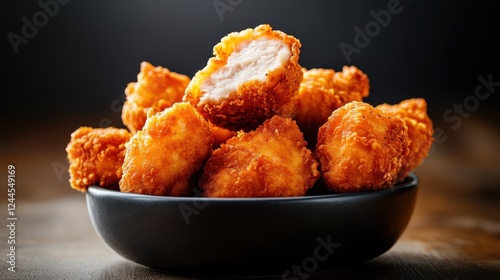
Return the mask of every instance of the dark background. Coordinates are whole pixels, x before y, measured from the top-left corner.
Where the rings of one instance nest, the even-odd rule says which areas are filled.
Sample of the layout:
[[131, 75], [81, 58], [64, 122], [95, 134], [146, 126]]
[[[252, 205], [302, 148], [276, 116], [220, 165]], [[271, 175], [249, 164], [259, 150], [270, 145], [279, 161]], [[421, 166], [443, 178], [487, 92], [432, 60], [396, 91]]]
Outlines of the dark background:
[[[354, 27], [364, 28], [373, 18], [370, 12], [386, 9], [389, 1], [278, 1], [232, 0], [180, 1], [72, 1], [60, 5], [58, 10], [28, 43], [19, 45], [19, 53], [15, 53], [6, 35], [11, 32], [21, 35], [22, 16], [33, 22], [33, 15], [42, 8], [36, 1], [10, 1], [2, 4], [3, 62], [7, 75], [3, 76], [4, 107], [17, 111], [23, 109], [23, 116], [33, 110], [40, 111], [40, 117], [62, 111], [71, 111], [78, 107], [92, 111], [94, 107], [109, 106], [116, 98], [120, 98], [127, 83], [135, 80], [139, 69], [139, 63], [144, 60], [190, 76], [203, 67], [212, 53], [212, 47], [227, 33], [266, 23], [300, 39], [303, 45], [300, 60], [301, 65], [308, 68], [321, 67], [339, 70], [346, 64], [355, 65], [369, 75], [372, 87], [370, 102], [396, 102], [409, 97], [426, 97], [432, 108], [461, 102], [465, 96], [473, 94], [477, 76], [498, 72], [498, 59], [496, 39], [500, 33], [496, 10], [493, 6], [475, 1], [399, 1], [403, 11], [392, 15], [391, 19], [359, 54], [351, 55], [352, 61], [348, 63], [339, 46], [342, 41], [354, 46]], [[237, 5], [220, 17], [214, 7], [214, 2]], [[500, 76], [493, 75], [494, 79], [500, 80]]]
[[[452, 122], [444, 119], [443, 114], [473, 95], [480, 75], [500, 82], [498, 47], [496, 41], [500, 33], [497, 10], [490, 3], [460, 1], [400, 0], [401, 13], [392, 14], [390, 23], [381, 29], [358, 54], [352, 54], [350, 64], [338, 46], [343, 42], [354, 46], [355, 27], [362, 29], [375, 18], [370, 13], [387, 9], [388, 1], [265, 1], [261, 0], [151, 1], [72, 1], [64, 4], [58, 4], [58, 8], [25, 44], [20, 44], [17, 54], [8, 38], [10, 32], [22, 36], [23, 17], [33, 23], [33, 18], [43, 7], [36, 1], [10, 1], [1, 3], [2, 35], [2, 93], [0, 113], [2, 117], [1, 160], [22, 165], [41, 167], [39, 173], [29, 178], [52, 178], [50, 185], [56, 184], [68, 189], [67, 172], [61, 176], [66, 161], [64, 149], [72, 131], [82, 125], [96, 127], [111, 126], [122, 127], [120, 112], [127, 83], [135, 81], [142, 60], [191, 76], [205, 66], [214, 46], [225, 34], [266, 23], [298, 38], [302, 44], [300, 60], [301, 65], [308, 68], [319, 67], [341, 70], [343, 65], [355, 65], [367, 74], [371, 83], [370, 96], [365, 100], [375, 105], [383, 102], [394, 103], [410, 97], [425, 97], [429, 105], [429, 111], [436, 128], [441, 128], [447, 138], [459, 137], [465, 131], [461, 125], [469, 120], [476, 119], [488, 123], [488, 129], [497, 135], [498, 91], [491, 94], [488, 99], [479, 101], [477, 108]], [[218, 14], [214, 4], [233, 5], [230, 10]], [[450, 141], [438, 148], [452, 146]], [[42, 3], [58, 3], [53, 0]]]

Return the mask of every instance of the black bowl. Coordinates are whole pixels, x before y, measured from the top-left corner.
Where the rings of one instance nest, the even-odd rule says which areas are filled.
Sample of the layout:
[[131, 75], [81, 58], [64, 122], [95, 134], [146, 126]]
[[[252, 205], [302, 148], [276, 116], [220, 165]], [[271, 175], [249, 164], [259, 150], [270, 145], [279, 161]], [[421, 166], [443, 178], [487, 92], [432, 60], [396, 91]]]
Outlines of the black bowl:
[[390, 189], [358, 193], [321, 195], [280, 198], [218, 198], [153, 196], [127, 193], [90, 186], [87, 193], [88, 210], [95, 230], [104, 242], [121, 256], [133, 262], [155, 269], [184, 274], [239, 275], [282, 275], [286, 277], [296, 274], [303, 280], [305, 274], [333, 269], [373, 259], [391, 248], [404, 231], [411, 217], [416, 200], [418, 180], [416, 174], [411, 174], [406, 180]]

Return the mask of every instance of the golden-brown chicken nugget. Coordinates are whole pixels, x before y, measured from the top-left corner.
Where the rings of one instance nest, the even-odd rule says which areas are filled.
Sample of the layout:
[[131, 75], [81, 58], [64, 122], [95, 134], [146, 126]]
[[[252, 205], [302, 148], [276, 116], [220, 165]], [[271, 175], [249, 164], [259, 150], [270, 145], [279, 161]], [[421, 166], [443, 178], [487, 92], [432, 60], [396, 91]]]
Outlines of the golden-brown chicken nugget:
[[375, 107], [378, 109], [387, 112], [393, 113], [402, 118], [405, 122], [408, 129], [408, 136], [410, 140], [409, 150], [410, 150], [409, 154], [402, 159], [402, 166], [398, 176], [400, 181], [404, 180], [410, 172], [420, 165], [427, 156], [434, 140], [433, 135], [434, 131], [432, 121], [427, 113], [427, 104], [424, 98], [414, 98], [405, 100], [396, 105], [382, 104]]
[[211, 122], [218, 126], [236, 131], [241, 130], [248, 131], [257, 127], [267, 119], [275, 115], [286, 117], [292, 117], [295, 111], [297, 91], [303, 76], [302, 68], [298, 63], [301, 44], [296, 38], [280, 31], [274, 30], [267, 24], [257, 26], [254, 30], [250, 28], [239, 32], [233, 32], [224, 37], [214, 48], [214, 57], [210, 58], [205, 68], [197, 72], [191, 81], [187, 89], [183, 100], [191, 103]]
[[303, 136], [295, 122], [289, 118], [276, 116], [266, 121], [254, 131], [246, 133], [240, 131], [237, 136], [230, 139], [218, 149], [214, 151], [212, 156], [205, 166], [200, 185], [206, 197], [268, 197], [303, 196], [313, 185], [319, 177], [318, 165], [311, 153], [307, 148]]
[[352, 101], [361, 101], [369, 95], [370, 84], [367, 75], [355, 66], [344, 66], [341, 72], [336, 72], [332, 69], [313, 68], [308, 70], [304, 69], [304, 77], [299, 89], [297, 100], [297, 109], [295, 119], [299, 127], [304, 134], [305, 139], [308, 143], [309, 147], [315, 147], [317, 139], [318, 128], [325, 123], [333, 111]]
[[126, 145], [126, 151], [123, 166], [123, 176], [119, 183], [121, 191], [155, 195], [184, 196], [190, 194], [193, 176], [202, 169], [203, 165], [211, 154], [212, 148], [212, 140], [208, 122], [188, 103], [175, 103], [173, 106], [148, 118], [142, 130], [137, 132]]
[[122, 165], [124, 160], [125, 150], [125, 143], [128, 142], [131, 136], [127, 130], [112, 127], [106, 128], [102, 128], [80, 127], [71, 134], [71, 139], [66, 148], [67, 156], [70, 164], [69, 168], [70, 184], [72, 188], [81, 192], [85, 192], [90, 185], [96, 184], [102, 187], [105, 187], [117, 184], [121, 178], [122, 174]]
[[140, 64], [140, 72], [137, 77], [137, 82], [130, 82], [125, 89], [126, 99], [122, 109], [122, 120], [125, 126], [133, 133], [141, 130], [147, 118], [147, 114], [150, 109], [154, 111], [154, 113], [159, 112], [171, 106], [175, 103], [181, 101], [185, 90], [191, 79], [184, 75], [169, 71], [168, 69], [160, 66], [155, 67], [150, 63], [145, 61]]
[[317, 147], [314, 155], [319, 162], [323, 180], [330, 190], [337, 192], [352, 192], [388, 188], [396, 182], [398, 173], [401, 167], [402, 158], [408, 154], [409, 139], [405, 122], [397, 116], [381, 111], [366, 103], [354, 101], [334, 111], [325, 124], [319, 130]]

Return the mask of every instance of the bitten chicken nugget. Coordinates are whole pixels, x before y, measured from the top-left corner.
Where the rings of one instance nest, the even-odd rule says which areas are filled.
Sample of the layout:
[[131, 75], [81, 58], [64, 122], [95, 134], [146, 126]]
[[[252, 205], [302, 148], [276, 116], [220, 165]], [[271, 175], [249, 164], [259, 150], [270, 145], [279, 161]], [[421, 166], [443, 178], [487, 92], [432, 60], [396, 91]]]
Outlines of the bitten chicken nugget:
[[181, 101], [185, 90], [191, 79], [184, 75], [169, 71], [168, 69], [160, 66], [155, 67], [148, 62], [142, 62], [140, 66], [140, 72], [137, 77], [137, 82], [130, 82], [125, 89], [126, 99], [122, 109], [122, 120], [125, 126], [133, 133], [141, 130], [147, 118], [147, 112], [151, 109], [156, 113], [170, 107], [175, 103]]
[[316, 68], [308, 70], [304, 69], [304, 77], [299, 89], [297, 100], [297, 109], [295, 119], [299, 127], [304, 134], [305, 139], [308, 143], [309, 147], [315, 147], [317, 139], [318, 128], [325, 123], [334, 110], [352, 101], [362, 101], [363, 98], [368, 96], [370, 84], [367, 75], [354, 66], [344, 66], [341, 72], [336, 72], [332, 69], [328, 69]]
[[156, 195], [181, 196], [187, 196], [191, 190], [190, 185], [194, 175], [201, 170], [212, 151], [212, 140], [208, 122], [188, 103], [175, 103], [173, 106], [148, 118], [142, 130], [133, 135], [127, 144], [123, 166], [123, 176], [119, 183], [120, 191]]
[[255, 29], [247, 29], [240, 32], [233, 32], [224, 37], [214, 48], [214, 57], [210, 58], [205, 68], [196, 73], [186, 90], [183, 100], [189, 102], [195, 106], [202, 115], [215, 125], [235, 131], [242, 130], [248, 131], [254, 129], [267, 119], [275, 115], [279, 115], [283, 117], [292, 117], [295, 111], [297, 90], [303, 77], [302, 67], [298, 63], [301, 44], [298, 39], [282, 32], [274, 30], [267, 24], [258, 25]]
[[418, 98], [404, 100], [396, 105], [382, 104], [375, 107], [378, 109], [387, 112], [395, 113], [398, 116], [404, 120], [408, 129], [408, 136], [410, 140], [409, 150], [410, 150], [409, 154], [402, 159], [402, 166], [398, 175], [400, 181], [404, 180], [408, 175], [412, 171], [421, 164], [428, 154], [429, 151], [434, 140], [433, 137], [433, 125], [431, 120], [427, 113], [427, 104], [425, 100], [426, 99]]
[[205, 166], [200, 185], [206, 197], [268, 197], [303, 196], [319, 177], [318, 165], [311, 153], [307, 148], [302, 134], [292, 119], [275, 116], [266, 121], [254, 131], [246, 133], [240, 131], [237, 136], [230, 139], [218, 149], [214, 151], [212, 156]]
[[125, 143], [128, 142], [131, 136], [127, 130], [112, 127], [106, 128], [102, 128], [80, 127], [71, 134], [71, 139], [66, 148], [67, 156], [69, 163], [70, 186], [74, 189], [81, 192], [85, 192], [90, 185], [96, 184], [102, 187], [105, 187], [117, 184], [122, 176], [122, 165], [124, 160], [125, 150]]
[[367, 190], [372, 190], [388, 188], [396, 182], [398, 173], [401, 167], [402, 160], [408, 153], [409, 142], [407, 128], [404, 121], [399, 117], [379, 110], [366, 103], [354, 101], [335, 110], [324, 125], [319, 128], [318, 141], [315, 156], [319, 162], [323, 180], [330, 190], [337, 192], [353, 192]]

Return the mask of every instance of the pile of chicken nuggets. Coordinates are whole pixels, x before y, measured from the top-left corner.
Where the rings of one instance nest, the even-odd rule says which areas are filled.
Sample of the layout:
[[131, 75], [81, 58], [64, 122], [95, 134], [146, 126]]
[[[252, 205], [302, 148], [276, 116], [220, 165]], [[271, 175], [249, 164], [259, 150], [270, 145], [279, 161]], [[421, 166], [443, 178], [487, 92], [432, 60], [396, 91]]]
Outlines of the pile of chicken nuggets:
[[432, 122], [427, 113], [427, 102], [421, 98], [408, 99], [394, 105], [384, 104], [373, 106], [363, 101], [369, 95], [370, 83], [366, 74], [354, 66], [344, 66], [342, 71], [318, 68], [306, 69], [299, 64], [301, 42], [292, 36], [263, 24], [243, 31], [228, 33], [214, 48], [214, 56], [208, 59], [207, 65], [191, 77], [142, 61], [136, 82], [129, 83], [125, 89], [126, 98], [122, 110], [122, 118], [125, 128], [101, 128], [81, 127], [74, 131], [66, 148], [69, 164], [70, 184], [73, 189], [84, 192], [92, 185], [108, 188], [118, 187], [119, 191], [162, 196], [191, 196], [199, 189], [204, 197], [270, 197], [303, 196], [318, 186], [327, 189], [329, 193], [359, 192], [390, 188], [403, 181], [426, 157], [434, 140]]

